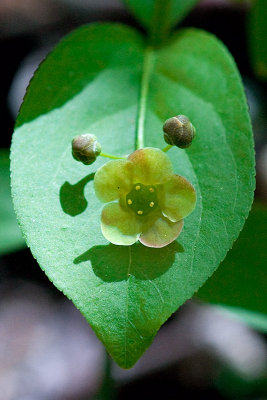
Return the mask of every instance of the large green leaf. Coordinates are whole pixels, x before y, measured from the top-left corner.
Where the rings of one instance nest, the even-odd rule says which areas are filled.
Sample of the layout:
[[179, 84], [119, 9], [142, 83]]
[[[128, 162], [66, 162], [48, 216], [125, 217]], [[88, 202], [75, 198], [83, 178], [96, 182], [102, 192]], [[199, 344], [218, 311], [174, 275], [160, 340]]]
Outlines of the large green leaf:
[[254, 205], [245, 226], [233, 248], [219, 268], [216, 272], [198, 292], [197, 297], [201, 299], [215, 304], [226, 305], [228, 310], [232, 310], [243, 319], [255, 327], [267, 330], [267, 267], [266, 263], [267, 257], [267, 236], [266, 232], [267, 220], [267, 208], [259, 205]]
[[145, 0], [147, 1], [139, 0], [123, 0], [126, 5], [140, 22], [149, 32], [151, 39], [156, 43], [165, 38], [172, 26], [173, 26], [182, 20], [198, 2], [200, 0]]
[[252, 8], [249, 18], [248, 33], [249, 43], [252, 65], [257, 75], [261, 78], [267, 80], [267, 17], [267, 13], [266, 0], [254, 0]]
[[23, 247], [25, 243], [20, 232], [13, 208], [11, 196], [10, 183], [9, 155], [9, 151], [1, 149], [0, 152], [0, 254], [5, 254], [19, 249]]
[[[246, 101], [238, 73], [230, 55], [218, 40], [209, 34], [195, 30], [185, 30], [176, 35], [168, 46], [157, 51], [145, 45], [143, 38], [134, 30], [120, 25], [94, 24], [77, 30], [62, 41], [41, 66], [32, 80], [17, 122], [12, 148], [12, 182], [15, 207], [29, 245], [42, 268], [54, 284], [68, 296], [81, 311], [119, 365], [126, 368], [131, 367], [150, 344], [162, 323], [201, 286], [217, 267], [238, 235], [251, 206], [254, 186], [254, 156], [251, 130]], [[71, 157], [71, 139], [77, 134], [91, 132], [97, 136], [105, 153], [127, 154], [135, 150], [135, 145], [164, 147], [162, 131], [163, 120], [178, 113], [187, 114], [197, 128], [197, 134], [193, 144], [188, 150], [173, 148], [169, 152], [175, 171], [189, 179], [195, 185], [198, 199], [196, 209], [185, 221], [185, 225], [179, 241], [161, 249], [146, 248], [140, 244], [124, 247], [108, 244], [101, 233], [100, 220], [102, 205], [95, 196], [92, 183], [93, 172], [106, 161], [99, 158], [90, 168], [78, 163]]]

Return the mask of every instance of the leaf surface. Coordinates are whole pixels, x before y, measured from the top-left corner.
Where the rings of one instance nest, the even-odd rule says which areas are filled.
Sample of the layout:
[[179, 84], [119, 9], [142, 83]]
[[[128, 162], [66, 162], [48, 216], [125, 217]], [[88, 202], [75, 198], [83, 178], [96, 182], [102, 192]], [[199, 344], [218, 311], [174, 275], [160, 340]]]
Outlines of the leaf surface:
[[0, 152], [0, 254], [2, 255], [19, 249], [23, 247], [25, 243], [20, 232], [14, 211], [11, 197], [10, 182], [10, 172], [9, 151], [1, 149]]
[[[251, 129], [246, 103], [240, 79], [233, 60], [220, 42], [209, 34], [195, 30], [185, 30], [175, 35], [169, 45], [157, 51], [147, 47], [143, 39], [136, 31], [120, 25], [94, 24], [79, 29], [64, 39], [42, 64], [32, 80], [17, 122], [12, 147], [12, 182], [15, 207], [26, 238], [37, 261], [53, 283], [69, 297], [84, 315], [117, 363], [123, 368], [130, 368], [151, 343], [157, 331], [167, 318], [197, 290], [215, 270], [238, 235], [251, 206], [254, 186], [254, 156]], [[198, 131], [192, 146], [186, 150], [172, 148], [169, 153], [175, 172], [186, 177], [196, 188], [198, 201], [195, 211], [185, 219], [185, 225], [179, 240], [161, 249], [151, 249], [138, 244], [128, 247], [110, 245], [101, 235], [100, 216], [103, 205], [96, 198], [93, 188], [93, 174], [106, 160], [100, 157], [90, 168], [78, 163], [71, 157], [71, 140], [75, 135], [90, 132], [97, 136], [104, 152], [118, 155], [131, 153], [138, 146], [164, 147], [162, 128], [164, 120], [179, 113], [188, 115]]]

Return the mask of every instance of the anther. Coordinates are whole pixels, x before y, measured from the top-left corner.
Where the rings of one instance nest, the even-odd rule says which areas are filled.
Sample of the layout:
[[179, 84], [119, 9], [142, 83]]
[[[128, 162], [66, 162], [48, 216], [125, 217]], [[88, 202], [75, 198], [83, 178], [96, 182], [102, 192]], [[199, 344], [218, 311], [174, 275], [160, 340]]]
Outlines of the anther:
[[140, 188], [140, 185], [137, 185], [135, 188], [137, 191], [140, 190], [141, 186]]
[[138, 215], [142, 215], [143, 213], [143, 211], [142, 210], [138, 210], [137, 213]]
[[150, 202], [149, 206], [152, 207], [153, 207], [155, 203], [154, 202]]
[[154, 192], [154, 188], [150, 187], [149, 190], [152, 194]]
[[128, 199], [127, 202], [130, 206], [132, 204], [132, 200], [130, 199]]

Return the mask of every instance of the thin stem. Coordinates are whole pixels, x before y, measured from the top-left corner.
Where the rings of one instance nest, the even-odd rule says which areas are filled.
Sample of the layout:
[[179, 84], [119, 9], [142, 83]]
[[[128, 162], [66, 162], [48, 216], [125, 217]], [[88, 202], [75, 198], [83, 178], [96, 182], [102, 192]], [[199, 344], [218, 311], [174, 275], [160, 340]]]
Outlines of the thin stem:
[[112, 159], [124, 159], [127, 157], [116, 156], [101, 152], [100, 155], [100, 156]]
[[143, 72], [141, 83], [140, 102], [138, 113], [137, 125], [136, 144], [136, 149], [144, 148], [144, 126], [146, 110], [149, 84], [150, 77], [154, 62], [154, 55], [152, 47], [147, 47], [144, 57]]
[[166, 152], [172, 148], [173, 146], [169, 144], [170, 145], [168, 145], [161, 150], [164, 152]]

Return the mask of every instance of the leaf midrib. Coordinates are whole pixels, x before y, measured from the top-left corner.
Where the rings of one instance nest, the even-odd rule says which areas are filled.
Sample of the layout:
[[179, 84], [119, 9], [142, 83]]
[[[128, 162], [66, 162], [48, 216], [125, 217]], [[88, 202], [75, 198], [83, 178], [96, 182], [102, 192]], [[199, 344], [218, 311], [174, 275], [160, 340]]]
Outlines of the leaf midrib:
[[128, 319], [128, 295], [129, 291], [130, 275], [131, 266], [132, 258], [131, 250], [131, 246], [129, 246], [129, 260], [127, 273], [126, 290], [126, 298], [125, 317], [125, 331], [124, 350], [124, 361], [125, 367], [127, 364], [127, 328], [129, 320]]
[[154, 67], [155, 57], [154, 51], [152, 47], [148, 46], [144, 52], [143, 72], [142, 74], [140, 91], [139, 106], [137, 119], [136, 138], [136, 149], [144, 148], [144, 129], [145, 117], [147, 105], [148, 90], [153, 68]]
[[[148, 92], [150, 80], [154, 66], [155, 58], [155, 54], [154, 50], [151, 46], [147, 46], [144, 51], [144, 57], [142, 73], [140, 89], [139, 105], [137, 117], [136, 131], [136, 135], [135, 150], [139, 149], [144, 148], [144, 129], [145, 117], [147, 108], [147, 104]], [[125, 318], [125, 329], [124, 336], [125, 334], [124, 345], [124, 365], [127, 366], [127, 327], [129, 322], [128, 317], [128, 297], [131, 272], [132, 257], [131, 250], [131, 246], [129, 246], [129, 259], [127, 275], [126, 286], [126, 295]]]

